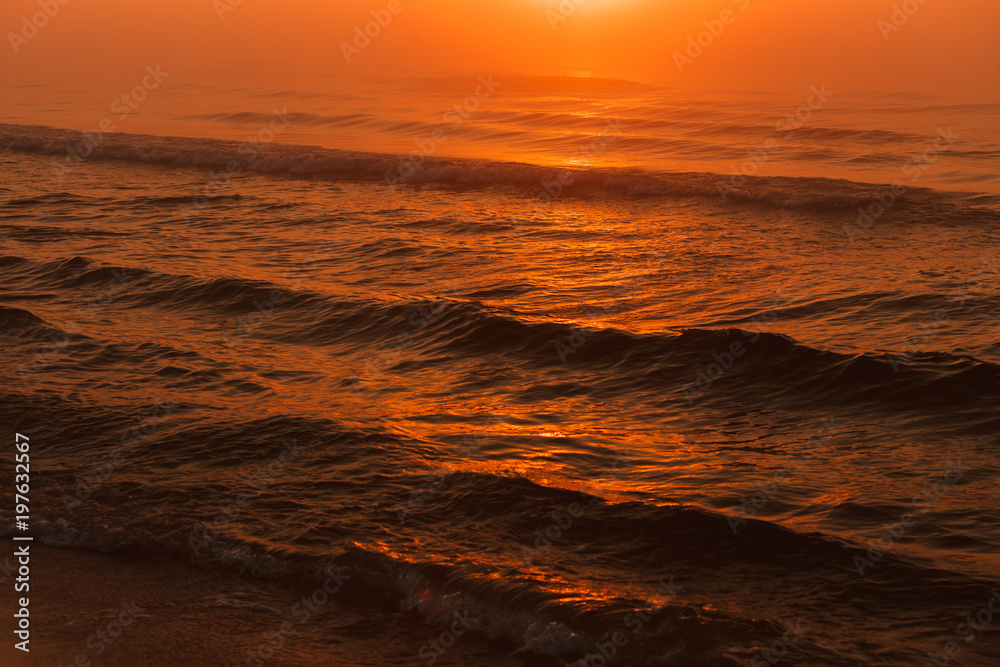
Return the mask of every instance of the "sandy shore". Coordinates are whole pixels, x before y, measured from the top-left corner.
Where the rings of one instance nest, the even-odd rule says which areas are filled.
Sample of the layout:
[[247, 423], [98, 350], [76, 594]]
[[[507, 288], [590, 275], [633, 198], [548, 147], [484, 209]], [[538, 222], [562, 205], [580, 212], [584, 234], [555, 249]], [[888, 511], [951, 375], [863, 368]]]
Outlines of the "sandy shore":
[[[0, 650], [0, 664], [10, 667], [21, 666], [117, 665], [132, 667], [146, 665], [247, 665], [247, 648], [260, 646], [266, 634], [274, 633], [282, 624], [282, 613], [294, 599], [294, 593], [277, 585], [247, 581], [236, 576], [202, 571], [190, 564], [133, 562], [118, 556], [72, 549], [55, 549], [36, 543], [31, 545], [30, 603], [31, 635], [28, 654], [14, 648], [14, 629], [17, 594], [13, 591], [15, 573], [2, 583], [3, 646]], [[265, 662], [269, 665], [316, 665], [315, 642], [301, 633]], [[7, 547], [0, 560], [14, 550]]]

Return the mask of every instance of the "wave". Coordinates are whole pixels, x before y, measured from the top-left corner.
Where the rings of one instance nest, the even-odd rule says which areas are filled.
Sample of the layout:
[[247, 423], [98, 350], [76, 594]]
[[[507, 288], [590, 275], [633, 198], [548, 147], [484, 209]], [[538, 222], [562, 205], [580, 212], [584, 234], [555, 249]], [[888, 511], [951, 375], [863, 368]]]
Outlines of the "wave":
[[2, 322], [2, 330], [5, 335], [13, 334], [15, 338], [30, 337], [46, 338], [51, 335], [61, 333], [56, 327], [28, 310], [0, 304], [0, 322]]
[[[628, 128], [629, 132], [671, 129], [690, 134], [722, 135], [726, 137], [739, 136], [760, 140], [784, 137], [772, 124], [739, 124], [720, 122], [704, 122], [707, 110], [675, 107], [643, 107], [629, 111], [645, 111], [647, 116], [624, 116], [614, 118], [614, 124]], [[521, 130], [509, 132], [510, 138], [527, 137], [540, 130], [557, 130], [562, 134], [569, 128], [587, 132], [585, 138], [589, 141], [593, 135], [609, 129], [608, 118], [561, 111], [479, 111], [476, 120], [487, 125], [518, 126]], [[423, 121], [393, 121], [368, 113], [322, 114], [303, 112], [291, 112], [285, 115], [294, 124], [310, 127], [365, 128], [391, 132], [416, 132], [427, 134], [443, 126], [439, 123]], [[886, 130], [814, 127], [797, 128], [796, 138], [827, 142], [856, 142], [876, 145], [925, 143], [934, 137]], [[244, 111], [180, 116], [178, 120], [204, 120], [256, 128], [265, 126], [274, 117], [268, 113]], [[640, 142], [658, 141], [654, 135], [634, 138]], [[992, 151], [975, 151], [962, 154], [992, 156]], [[729, 144], [712, 144], [716, 150], [725, 151]], [[746, 156], [746, 149], [733, 150], [742, 157]], [[724, 121], [725, 115], [717, 114], [712, 117]], [[462, 127], [463, 133], [476, 130]], [[902, 164], [899, 154], [893, 158]]]
[[[606, 642], [613, 633], [622, 631], [639, 611], [657, 621], [646, 626], [642, 642], [633, 642], [625, 653], [635, 665], [646, 665], [665, 652], [701, 664], [735, 667], [738, 663], [722, 654], [722, 647], [712, 646], [712, 639], [727, 638], [726, 649], [750, 636], [778, 639], [785, 630], [778, 623], [716, 613], [671, 601], [670, 596], [651, 593], [648, 599], [624, 599], [585, 606], [549, 591], [543, 580], [517, 575], [507, 581], [466, 573], [445, 563], [414, 562], [350, 544], [333, 549], [335, 556], [321, 559], [301, 558], [277, 548], [264, 553], [255, 542], [232, 540], [211, 545], [211, 556], [194, 560], [203, 568], [208, 564], [255, 578], [276, 579], [305, 592], [326, 588], [334, 599], [391, 613], [417, 614], [433, 626], [452, 627], [457, 618], [469, 633], [499, 643], [516, 652], [550, 659], [577, 660], [596, 651], [596, 644]], [[77, 529], [65, 523], [35, 522], [36, 539], [49, 546], [117, 553], [149, 561], [169, 554], [186, 559], [191, 555], [181, 550], [180, 535], [160, 539], [147, 531], [132, 532], [113, 529]]]
[[12, 208], [26, 207], [42, 205], [65, 204], [75, 205], [101, 203], [112, 201], [106, 198], [82, 195], [66, 192], [54, 192], [32, 197], [11, 199], [4, 202], [0, 202], [0, 206]]
[[[739, 329], [705, 330], [689, 329], [679, 332], [637, 333], [611, 328], [598, 329], [524, 318], [471, 301], [445, 299], [436, 301], [354, 304], [310, 321], [305, 328], [294, 326], [265, 334], [283, 341], [362, 346], [380, 339], [390, 341], [405, 333], [410, 350], [428, 357], [459, 355], [471, 360], [500, 354], [535, 372], [559, 372], [563, 382], [570, 382], [579, 374], [582, 390], [595, 397], [628, 396], [709, 406], [757, 400], [827, 410], [834, 406], [863, 406], [877, 412], [921, 413], [924, 417], [953, 421], [950, 410], [961, 408], [967, 416], [966, 427], [988, 431], [1000, 427], [1000, 417], [992, 408], [1000, 398], [1000, 366], [968, 355], [939, 352], [885, 352], [850, 354], [810, 347], [781, 334]], [[742, 352], [734, 358], [729, 352], [736, 344]]]
[[[152, 525], [146, 520], [118, 526], [113, 518], [99, 515], [92, 520], [34, 518], [34, 538], [49, 546], [119, 553], [145, 560], [170, 558], [237, 572], [249, 577], [280, 580], [304, 592], [335, 584], [337, 599], [397, 613], [420, 614], [428, 623], [448, 627], [457, 617], [471, 633], [503, 644], [518, 653], [577, 662], [617, 632], [633, 631], [639, 611], [647, 621], [619, 657], [626, 665], [677, 664], [743, 665], [761, 645], [779, 639], [786, 630], [777, 618], [756, 618], [704, 603], [715, 595], [733, 597], [733, 590], [752, 590], [763, 578], [783, 581], [785, 590], [810, 590], [804, 609], [847, 597], [863, 604], [869, 613], [890, 611], [938, 600], [949, 607], [978, 603], [988, 583], [887, 553], [879, 564], [878, 577], [859, 578], [852, 557], [865, 554], [865, 548], [813, 533], [801, 533], [752, 518], [734, 535], [725, 516], [691, 506], [662, 506], [635, 502], [609, 503], [593, 495], [584, 515], [540, 549], [533, 542], [538, 528], [547, 528], [550, 514], [562, 511], [573, 502], [587, 502], [579, 493], [532, 483], [519, 477], [472, 473], [447, 474], [435, 497], [420, 514], [425, 532], [450, 545], [450, 527], [459, 516], [463, 526], [490, 525], [490, 531], [479, 531], [481, 557], [469, 558], [394, 553], [353, 541], [350, 536], [307, 548], [274, 545], [235, 534], [220, 537], [196, 553], [191, 549], [192, 525]], [[636, 580], [626, 594], [594, 596], [552, 585], [551, 572], [567, 568], [600, 579], [603, 570], [618, 571], [626, 564]], [[803, 658], [823, 664], [851, 664], [833, 649], [807, 636], [798, 648]], [[0, 534], [14, 535], [12, 523], [5, 523]], [[787, 614], [803, 614], [803, 607], [784, 609]], [[166, 498], [156, 494], [150, 501], [163, 502]]]
[[[779, 402], [786, 406], [864, 406], [877, 411], [923, 412], [926, 418], [943, 418], [948, 409], [962, 407], [968, 427], [991, 428], [1000, 425], [1000, 417], [991, 408], [1000, 398], [1000, 365], [958, 352], [892, 350], [854, 354], [811, 347], [779, 333], [735, 328], [691, 328], [642, 333], [613, 328], [596, 328], [539, 318], [509, 309], [489, 307], [470, 295], [400, 300], [343, 298], [262, 281], [166, 274], [146, 269], [102, 265], [80, 256], [39, 263], [0, 255], [0, 269], [43, 287], [85, 289], [101, 286], [111, 299], [154, 310], [179, 310], [225, 316], [236, 322], [220, 329], [220, 341], [240, 334], [236, 323], [250, 316], [268, 317], [268, 325], [244, 334], [292, 345], [323, 346], [360, 353], [374, 345], [403, 346], [406, 358], [423, 359], [444, 356], [470, 360], [501, 354], [537, 376], [539, 383], [556, 370], [580, 377], [584, 390], [594, 395], [636, 395], [709, 406], [752, 397]], [[904, 313], [940, 306], [941, 296], [874, 293], [838, 303], [803, 305], [789, 315], [807, 317], [819, 308], [826, 313], [837, 307], [852, 313], [867, 304]], [[15, 309], [28, 337], [41, 342], [52, 333], [30, 311]], [[963, 307], [984, 317], [995, 310], [996, 296], [972, 297]], [[363, 384], [384, 358], [372, 359], [352, 381]], [[385, 356], [393, 365], [406, 360], [388, 349]]]
[[[667, 173], [631, 168], [561, 168], [522, 163], [416, 155], [412, 156], [357, 152], [278, 143], [267, 144], [116, 133], [90, 138], [79, 132], [32, 126], [0, 125], [0, 149], [65, 157], [65, 166], [72, 168], [79, 162], [78, 154], [85, 154], [87, 159], [110, 160], [223, 170], [245, 171], [303, 178], [378, 180], [392, 185], [428, 183], [475, 188], [502, 186], [513, 189], [535, 204], [544, 205], [559, 197], [655, 197], [708, 198], [736, 205], [763, 205], [768, 207], [855, 213], [858, 207], [874, 204], [885, 187], [836, 179], [796, 177], [750, 177], [735, 188], [730, 177], [706, 172]], [[912, 214], [923, 206], [943, 219], [951, 212], [974, 213], [977, 223], [1000, 221], [1000, 196], [938, 192], [925, 188], [912, 188], [896, 199], [892, 209]], [[572, 173], [571, 185], [555, 187], [552, 183], [563, 172]], [[207, 195], [204, 188], [191, 196]]]

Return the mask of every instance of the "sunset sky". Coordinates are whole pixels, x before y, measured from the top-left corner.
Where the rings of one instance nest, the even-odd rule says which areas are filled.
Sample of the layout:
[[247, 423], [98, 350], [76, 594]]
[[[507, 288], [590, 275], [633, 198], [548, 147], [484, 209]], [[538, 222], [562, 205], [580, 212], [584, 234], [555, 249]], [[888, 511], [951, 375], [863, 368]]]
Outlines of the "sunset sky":
[[[0, 51], [0, 81], [11, 83], [41, 82], [65, 76], [133, 70], [155, 62], [172, 67], [205, 70], [282, 64], [337, 75], [351, 72], [464, 71], [481, 70], [635, 76], [648, 80], [672, 79], [745, 88], [787, 86], [821, 82], [844, 89], [959, 93], [977, 97], [996, 97], [1000, 58], [996, 37], [1000, 23], [1000, 5], [993, 0], [912, 0], [913, 15], [885, 38], [879, 20], [892, 20], [893, 0], [842, 0], [833, 4], [793, 0], [574, 0], [506, 0], [398, 0], [401, 9], [367, 48], [347, 63], [340, 43], [354, 40], [355, 27], [373, 19], [370, 12], [387, 10], [388, 0], [295, 1], [259, 0], [174, 0], [136, 3], [119, 0], [69, 1], [15, 55], [10, 35], [22, 31], [22, 17], [39, 11], [37, 0], [7, 0], [0, 9], [6, 44]], [[678, 72], [673, 55], [725, 11], [731, 12], [729, 24], [683, 72]]]

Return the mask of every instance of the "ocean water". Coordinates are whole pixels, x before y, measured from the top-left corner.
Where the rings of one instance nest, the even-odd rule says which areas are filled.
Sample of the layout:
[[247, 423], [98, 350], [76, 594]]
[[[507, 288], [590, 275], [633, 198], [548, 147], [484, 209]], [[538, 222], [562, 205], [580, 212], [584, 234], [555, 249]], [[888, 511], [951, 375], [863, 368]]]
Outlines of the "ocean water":
[[[109, 111], [104, 90], [23, 90], [6, 108], [0, 131], [0, 307], [4, 417], [58, 448], [45, 455], [32, 495], [35, 538], [51, 545], [124, 553], [154, 569], [161, 558], [311, 589], [332, 571], [345, 582], [329, 603], [338, 613], [314, 631], [331, 648], [317, 664], [426, 665], [920, 665], [955, 640], [962, 665], [994, 665], [1000, 648], [997, 630], [959, 625], [987, 604], [1000, 579], [998, 252], [1000, 246], [999, 105], [899, 95], [822, 91], [682, 94], [668, 87], [596, 77], [463, 77], [373, 81], [333, 91], [301, 80], [262, 86], [166, 81], [124, 120]], [[96, 129], [109, 116], [116, 132], [84, 135], [64, 127]]]

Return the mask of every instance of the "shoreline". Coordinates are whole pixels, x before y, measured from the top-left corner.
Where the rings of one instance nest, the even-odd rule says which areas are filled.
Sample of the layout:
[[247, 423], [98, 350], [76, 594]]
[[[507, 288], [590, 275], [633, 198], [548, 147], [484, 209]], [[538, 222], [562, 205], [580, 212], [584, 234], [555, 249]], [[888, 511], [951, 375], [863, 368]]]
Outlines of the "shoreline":
[[[40, 665], [66, 667], [160, 665], [166, 664], [247, 665], [247, 649], [259, 645], [282, 624], [279, 615], [291, 592], [271, 582], [248, 581], [233, 574], [201, 569], [187, 563], [136, 561], [117, 555], [32, 543], [30, 553], [30, 652], [14, 649], [13, 618], [20, 595], [13, 592], [14, 571], [8, 578], [9, 593], [1, 596], [0, 612], [5, 620], [4, 645], [0, 651], [0, 662], [11, 667]], [[287, 649], [266, 662], [275, 665], [312, 665], [316, 660]]]

